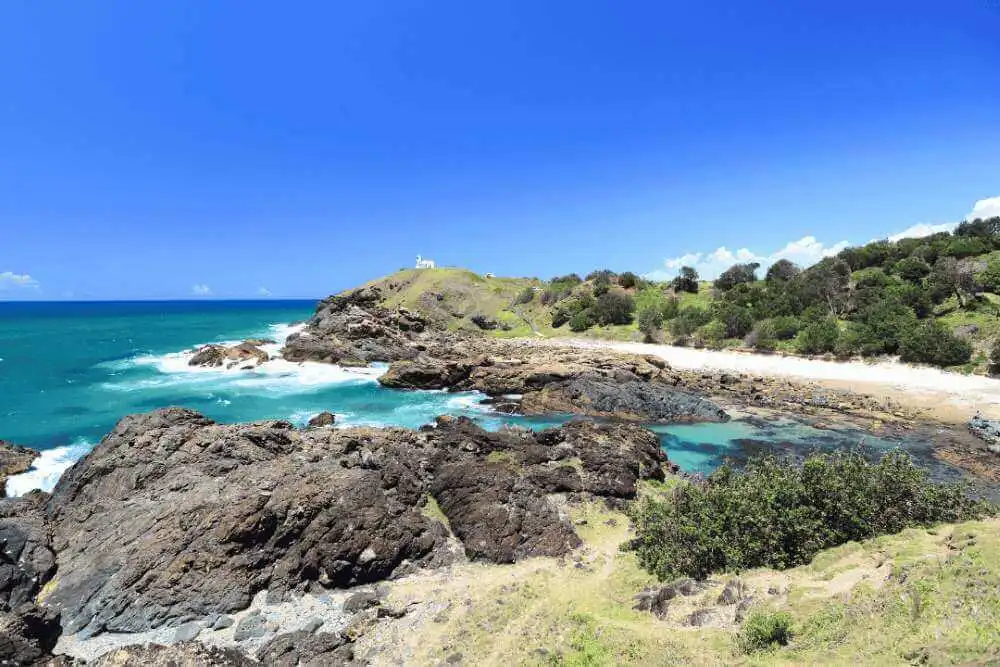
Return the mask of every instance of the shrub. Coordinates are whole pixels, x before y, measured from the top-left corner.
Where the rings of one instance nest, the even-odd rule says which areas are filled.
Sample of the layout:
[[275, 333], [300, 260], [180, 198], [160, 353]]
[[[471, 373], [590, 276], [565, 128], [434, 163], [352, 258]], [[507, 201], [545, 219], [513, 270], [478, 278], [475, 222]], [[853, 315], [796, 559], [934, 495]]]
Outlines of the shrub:
[[904, 333], [901, 337], [899, 347], [901, 361], [917, 363], [925, 363], [940, 366], [949, 366], [962, 364], [968, 362], [971, 357], [972, 349], [970, 343], [957, 337], [943, 325], [933, 321], [929, 321]]
[[532, 287], [526, 287], [514, 298], [514, 305], [521, 305], [529, 303], [534, 300], [535, 292]]
[[926, 261], [919, 257], [913, 256], [901, 260], [894, 265], [893, 271], [903, 279], [912, 283], [920, 283], [930, 272], [931, 268]]
[[670, 498], [647, 497], [628, 508], [636, 529], [636, 537], [631, 543], [642, 566], [664, 581], [686, 576], [702, 580], [713, 572], [744, 570], [757, 567], [789, 568], [809, 562], [818, 551], [852, 541], [898, 532], [906, 528], [979, 518], [994, 513], [994, 507], [967, 495], [967, 487], [957, 484], [937, 484], [902, 451], [889, 452], [876, 462], [869, 461], [861, 452], [812, 453], [799, 465], [771, 456], [752, 458], [742, 472], [726, 463], [701, 482], [683, 483], [675, 487]]
[[987, 267], [982, 271], [976, 275], [976, 280], [986, 291], [994, 293], [1000, 293], [1000, 262], [995, 259], [988, 262]]
[[596, 321], [602, 325], [617, 324], [627, 324], [631, 322], [635, 306], [633, 298], [621, 289], [614, 289], [601, 294], [597, 299], [596, 303], [591, 310]]
[[801, 273], [801, 269], [794, 263], [786, 259], [779, 259], [767, 270], [765, 278], [766, 282], [773, 282], [777, 281], [784, 282], [791, 280], [796, 277]]
[[697, 293], [699, 289], [698, 283], [699, 277], [698, 273], [693, 267], [681, 267], [679, 274], [673, 280], [671, 284], [675, 292], [680, 292]]
[[996, 375], [1000, 374], [1000, 337], [997, 337], [992, 344], [990, 352], [989, 363], [989, 370], [990, 374]]
[[618, 284], [625, 289], [631, 289], [638, 286], [640, 279], [634, 272], [626, 271], [618, 276]]
[[570, 321], [573, 316], [582, 311], [592, 307], [595, 302], [592, 296], [586, 290], [560, 301], [552, 308], [552, 326], [556, 328], [560, 327]]
[[715, 287], [724, 291], [732, 288], [740, 284], [750, 283], [756, 281], [756, 269], [760, 267], [759, 263], [735, 264], [722, 273], [714, 282]]
[[575, 332], [581, 332], [586, 330], [589, 328], [595, 323], [591, 309], [587, 308], [576, 313], [569, 319], [569, 328]]
[[690, 336], [697, 329], [710, 321], [711, 316], [708, 310], [695, 306], [689, 306], [679, 310], [677, 315], [670, 323], [670, 330], [673, 335], [680, 337]]
[[777, 340], [772, 322], [768, 320], [764, 320], [758, 324], [747, 336], [744, 342], [748, 346], [758, 351], [765, 352], [772, 352], [776, 348]]
[[801, 324], [798, 318], [791, 316], [779, 316], [771, 319], [770, 322], [773, 328], [775, 338], [779, 340], [790, 340], [794, 338], [801, 328]]
[[736, 637], [737, 648], [743, 653], [750, 654], [766, 650], [777, 644], [781, 646], [787, 645], [792, 635], [791, 629], [792, 617], [788, 612], [782, 612], [768, 613], [760, 611], [754, 611], [747, 617]]
[[839, 335], [839, 328], [835, 319], [831, 318], [824, 318], [819, 320], [812, 322], [800, 331], [796, 338], [795, 344], [798, 351], [805, 354], [820, 354], [834, 351]]
[[637, 318], [638, 329], [644, 334], [647, 340], [654, 340], [656, 335], [662, 330], [664, 321], [663, 315], [660, 309], [653, 306], [647, 306], [638, 311]]
[[716, 317], [725, 325], [725, 338], [741, 338], [751, 331], [754, 321], [751, 313], [748, 308], [733, 305], [728, 303], [719, 303], [716, 308]]

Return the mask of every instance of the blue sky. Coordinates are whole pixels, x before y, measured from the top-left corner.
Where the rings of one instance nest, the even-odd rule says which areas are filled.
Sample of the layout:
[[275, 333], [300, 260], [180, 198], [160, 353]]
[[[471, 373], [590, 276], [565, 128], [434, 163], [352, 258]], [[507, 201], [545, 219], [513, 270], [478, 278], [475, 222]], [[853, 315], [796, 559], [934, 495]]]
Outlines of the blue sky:
[[147, 298], [279, 296], [320, 296], [412, 263], [415, 253], [482, 271], [542, 277], [600, 267], [666, 272], [668, 260], [700, 254], [705, 266], [718, 247], [766, 258], [793, 241], [812, 236], [820, 254], [840, 241], [863, 242], [911, 227], [960, 220], [981, 200], [1000, 195], [1000, 6], [994, 0], [764, 3], [739, 0], [688, 2], [523, 2], [391, 1], [367, 3], [124, 2], [42, 2], [7, 0], [0, 13], [0, 298]]

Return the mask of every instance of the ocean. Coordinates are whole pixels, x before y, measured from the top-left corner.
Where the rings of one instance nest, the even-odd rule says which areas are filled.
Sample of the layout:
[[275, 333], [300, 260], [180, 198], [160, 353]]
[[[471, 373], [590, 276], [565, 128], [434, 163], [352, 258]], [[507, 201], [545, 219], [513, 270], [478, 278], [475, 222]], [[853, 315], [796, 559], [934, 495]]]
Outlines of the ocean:
[[[313, 414], [326, 410], [336, 413], [338, 425], [393, 425], [418, 428], [440, 414], [465, 415], [492, 430], [507, 423], [540, 429], [561, 423], [566, 417], [530, 418], [496, 414], [480, 403], [483, 395], [434, 391], [401, 391], [382, 388], [376, 380], [382, 368], [346, 369], [319, 363], [294, 364], [277, 358], [253, 370], [204, 369], [187, 366], [190, 351], [200, 344], [266, 337], [277, 342], [268, 351], [276, 353], [285, 337], [313, 312], [314, 300], [91, 302], [0, 302], [0, 438], [42, 451], [33, 470], [8, 480], [7, 494], [21, 494], [38, 487], [50, 491], [63, 471], [92, 448], [125, 415], [173, 405], [194, 409], [222, 423], [281, 418], [303, 426]], [[901, 444], [872, 438], [862, 432], [817, 430], [791, 419], [763, 423], [755, 420], [726, 423], [656, 427], [671, 459], [689, 472], [710, 472], [727, 456], [739, 457], [760, 449], [802, 450], [817, 447], [865, 446], [880, 448]], [[909, 442], [907, 448], [925, 449], [927, 443]]]

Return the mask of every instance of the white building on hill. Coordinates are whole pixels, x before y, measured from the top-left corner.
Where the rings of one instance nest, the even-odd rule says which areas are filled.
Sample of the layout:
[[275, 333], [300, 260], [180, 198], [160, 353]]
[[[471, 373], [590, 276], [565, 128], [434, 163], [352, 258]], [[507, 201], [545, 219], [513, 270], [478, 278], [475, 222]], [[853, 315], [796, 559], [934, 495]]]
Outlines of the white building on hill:
[[433, 260], [427, 259], [422, 259], [421, 255], [417, 255], [416, 260], [416, 269], [435, 268], [436, 264]]

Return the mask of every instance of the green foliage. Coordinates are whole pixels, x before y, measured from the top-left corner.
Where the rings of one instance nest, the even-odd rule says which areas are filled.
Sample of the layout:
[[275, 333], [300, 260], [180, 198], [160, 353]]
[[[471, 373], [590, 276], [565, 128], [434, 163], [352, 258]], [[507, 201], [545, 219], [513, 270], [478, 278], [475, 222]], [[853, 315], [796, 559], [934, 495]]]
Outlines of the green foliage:
[[899, 261], [893, 266], [893, 271], [903, 279], [909, 282], [918, 284], [930, 273], [931, 267], [925, 260], [917, 256], [910, 256]]
[[976, 280], [986, 291], [994, 293], [1000, 293], [1000, 260], [996, 259], [992, 259], [987, 263], [987, 267], [982, 271], [976, 275]]
[[533, 301], [535, 296], [534, 288], [529, 286], [524, 288], [514, 299], [514, 305], [522, 305], [527, 304]]
[[990, 346], [990, 365], [989, 370], [991, 375], [1000, 375], [1000, 338], [995, 338], [993, 341], [993, 345]]
[[995, 513], [993, 506], [969, 496], [964, 485], [937, 484], [902, 451], [889, 452], [873, 463], [860, 452], [811, 453], [800, 465], [771, 456], [752, 458], [741, 472], [726, 463], [703, 481], [678, 484], [669, 498], [648, 497], [633, 504], [628, 511], [636, 527], [636, 537], [632, 544], [641, 565], [663, 581], [685, 576], [702, 579], [713, 573], [739, 571], [757, 567], [788, 568], [807, 563], [822, 549], [918, 526], [978, 518]]
[[720, 320], [714, 319], [695, 330], [695, 338], [697, 343], [714, 349], [721, 348], [726, 337], [726, 327]]
[[594, 318], [600, 325], [627, 324], [631, 322], [635, 306], [634, 300], [631, 296], [620, 289], [612, 289], [598, 296], [596, 303], [591, 309]]
[[635, 288], [639, 285], [640, 279], [634, 272], [626, 271], [619, 275], [618, 280], [618, 285], [625, 289], [631, 289]]
[[697, 271], [691, 267], [681, 267], [678, 276], [674, 278], [671, 284], [675, 292], [684, 292], [696, 294], [699, 288], [698, 283], [699, 277]]
[[857, 346], [856, 351], [865, 356], [871, 356], [896, 352], [899, 346], [901, 336], [915, 327], [917, 318], [911, 308], [890, 299], [884, 298], [864, 308], [856, 322], [852, 322], [850, 328]]
[[645, 336], [647, 340], [654, 340], [657, 334], [662, 330], [664, 322], [662, 311], [655, 307], [647, 306], [638, 310], [637, 318], [637, 324], [639, 329]]
[[980, 237], [972, 236], [955, 236], [941, 252], [942, 256], [960, 259], [974, 256], [986, 253], [992, 250], [992, 245], [986, 240]]
[[801, 323], [798, 318], [791, 316], [779, 316], [770, 319], [770, 323], [773, 328], [775, 338], [779, 340], [789, 340], [795, 337], [801, 328]]
[[680, 337], [689, 336], [695, 332], [698, 328], [708, 323], [711, 319], [711, 315], [707, 309], [702, 308], [695, 306], [680, 308], [676, 317], [670, 321], [670, 332], [674, 335]]
[[590, 308], [588, 308], [575, 313], [569, 320], [569, 328], [574, 332], [581, 332], [586, 330], [595, 324], [596, 321]]
[[715, 309], [715, 316], [724, 326], [724, 333], [726, 338], [741, 338], [746, 335], [751, 331], [754, 322], [752, 314], [748, 308], [725, 302], [717, 302]]
[[552, 309], [552, 326], [556, 328], [560, 327], [569, 322], [574, 316], [583, 311], [593, 307], [595, 300], [585, 289], [571, 296], [558, 302]]
[[780, 259], [773, 264], [766, 272], [765, 280], [768, 282], [786, 282], [795, 278], [801, 274], [802, 270], [792, 262], [786, 259]]
[[745, 340], [745, 344], [760, 352], [771, 352], [775, 350], [777, 345], [777, 337], [775, 333], [775, 328], [772, 320], [763, 320], [757, 324], [753, 330], [747, 336]]
[[750, 283], [756, 281], [756, 270], [760, 267], [759, 263], [747, 263], [734, 265], [722, 273], [714, 282], [714, 286], [723, 291], [728, 290], [740, 284]]
[[751, 654], [767, 650], [776, 645], [783, 646], [788, 644], [792, 636], [792, 616], [787, 612], [779, 612], [769, 613], [761, 611], [754, 611], [744, 621], [736, 637], [737, 648], [744, 654]]
[[901, 360], [906, 362], [925, 363], [940, 366], [951, 366], [967, 363], [971, 357], [972, 347], [968, 342], [959, 338], [944, 326], [936, 322], [928, 321], [902, 334], [900, 339], [899, 350]]
[[795, 347], [801, 354], [820, 354], [834, 351], [839, 335], [839, 328], [835, 319], [828, 317], [811, 322], [804, 327], [798, 334], [795, 340]]

